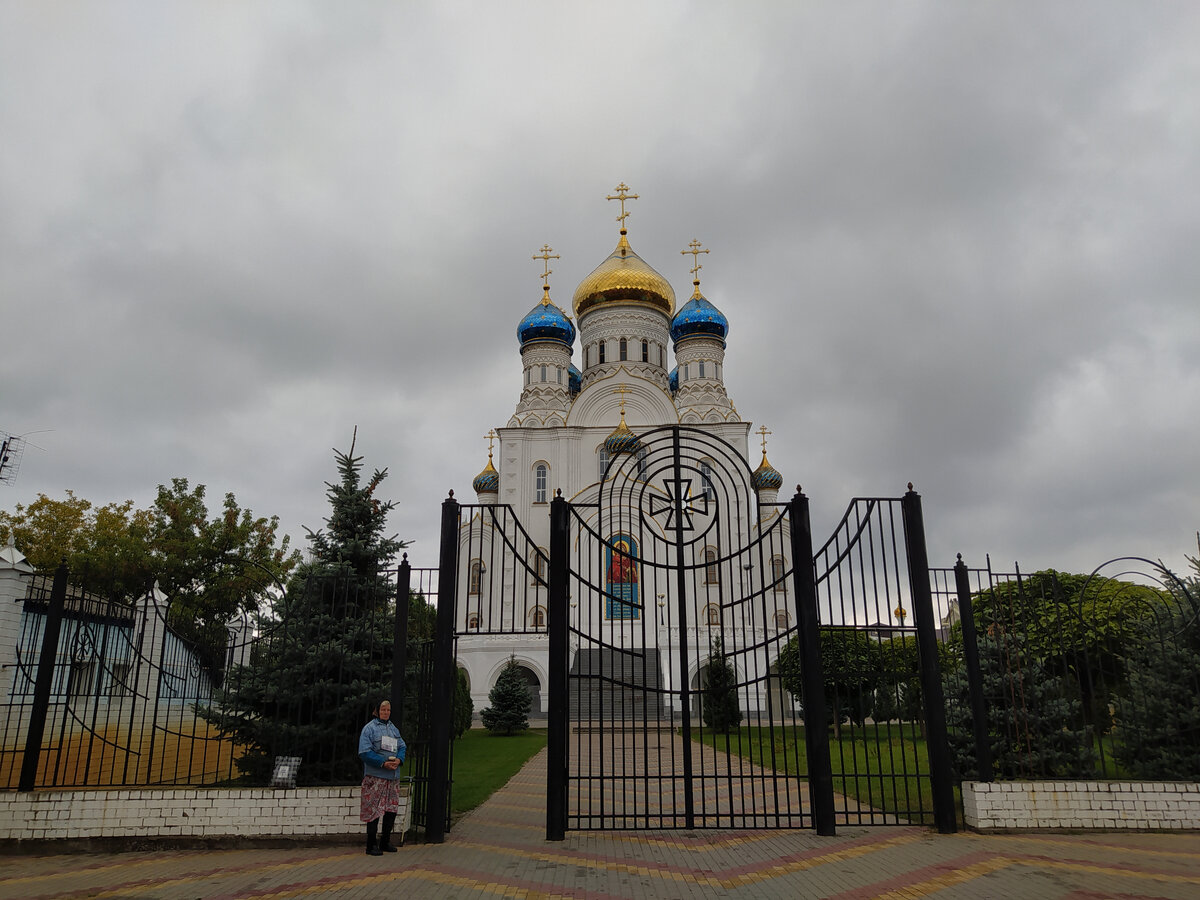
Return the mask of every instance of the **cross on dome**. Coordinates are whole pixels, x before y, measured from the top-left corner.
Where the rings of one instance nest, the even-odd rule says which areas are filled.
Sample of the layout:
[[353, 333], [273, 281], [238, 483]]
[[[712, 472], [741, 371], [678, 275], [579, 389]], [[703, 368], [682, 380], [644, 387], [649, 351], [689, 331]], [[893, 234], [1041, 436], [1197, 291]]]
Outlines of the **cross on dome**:
[[765, 457], [767, 439], [767, 435], [773, 434], [773, 432], [768, 430], [764, 425], [757, 430], [757, 432], [761, 437], [762, 445], [762, 449]]
[[483, 437], [489, 441], [488, 453], [489, 451], [489, 460], [491, 460], [493, 455], [493, 443], [497, 436], [494, 429], [490, 429], [488, 433]]
[[624, 416], [625, 398], [624, 394], [632, 393], [632, 390], [623, 383], [616, 388], [614, 388], [612, 392], [619, 395], [620, 412], [622, 420]]
[[626, 234], [625, 220], [629, 214], [625, 209], [625, 201], [628, 199], [639, 199], [639, 195], [635, 194], [629, 194], [629, 188], [623, 181], [614, 189], [617, 195], [607, 195], [606, 200], [610, 201], [615, 200], [619, 200], [621, 205], [621, 214], [617, 217], [617, 221], [621, 224], [621, 233]]
[[549, 286], [548, 279], [552, 271], [549, 267], [549, 259], [558, 259], [562, 257], [558, 254], [552, 254], [552, 248], [545, 242], [539, 252], [531, 257], [534, 260], [542, 259], [544, 263], [544, 271], [541, 276], [543, 283], [543, 296], [542, 303], [547, 306], [550, 302], [549, 297]]

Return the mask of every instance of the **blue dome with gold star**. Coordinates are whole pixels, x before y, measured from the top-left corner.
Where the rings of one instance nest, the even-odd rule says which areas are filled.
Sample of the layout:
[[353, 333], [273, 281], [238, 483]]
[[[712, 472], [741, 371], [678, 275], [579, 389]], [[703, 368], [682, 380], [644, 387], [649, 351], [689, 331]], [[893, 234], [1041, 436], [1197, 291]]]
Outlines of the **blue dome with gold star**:
[[751, 475], [751, 485], [756, 490], [778, 490], [783, 485], [783, 477], [768, 461], [764, 450], [761, 464]]
[[704, 335], [716, 337], [723, 343], [728, 332], [728, 322], [725, 316], [701, 294], [697, 283], [690, 301], [681, 308], [672, 321], [670, 331], [672, 339], [676, 343], [685, 338], [695, 336]]
[[473, 480], [473, 487], [476, 493], [498, 493], [499, 483], [499, 478], [497, 470], [493, 466], [491, 454], [489, 452], [489, 457], [487, 465]]
[[679, 387], [679, 375], [678, 366], [674, 367], [668, 375], [669, 384], [669, 388], [672, 393], [677, 392]]
[[641, 446], [641, 442], [637, 435], [629, 429], [625, 422], [623, 411], [618, 427], [609, 435], [605, 442], [605, 447], [610, 457], [623, 453], [635, 453]]
[[548, 286], [542, 301], [531, 310], [520, 322], [517, 329], [517, 335], [522, 349], [528, 343], [536, 341], [552, 341], [561, 343], [569, 347], [573, 345], [576, 333], [576, 328], [570, 319], [549, 298]]

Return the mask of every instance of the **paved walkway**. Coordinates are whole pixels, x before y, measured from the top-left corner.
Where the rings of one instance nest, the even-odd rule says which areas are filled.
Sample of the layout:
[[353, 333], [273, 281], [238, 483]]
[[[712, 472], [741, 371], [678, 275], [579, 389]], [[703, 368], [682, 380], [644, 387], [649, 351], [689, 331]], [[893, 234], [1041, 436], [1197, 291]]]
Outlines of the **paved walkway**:
[[408, 844], [395, 854], [368, 858], [359, 846], [336, 844], [304, 847], [0, 857], [0, 898], [141, 898], [145, 900], [330, 897], [358, 900], [404, 897], [625, 898], [771, 897], [804, 898], [1062, 898], [1066, 900], [1200, 898], [1200, 834], [939, 835], [917, 827], [841, 827], [837, 837], [821, 838], [808, 831], [572, 832], [564, 842], [544, 842], [545, 750], [496, 795], [456, 825], [444, 845]]

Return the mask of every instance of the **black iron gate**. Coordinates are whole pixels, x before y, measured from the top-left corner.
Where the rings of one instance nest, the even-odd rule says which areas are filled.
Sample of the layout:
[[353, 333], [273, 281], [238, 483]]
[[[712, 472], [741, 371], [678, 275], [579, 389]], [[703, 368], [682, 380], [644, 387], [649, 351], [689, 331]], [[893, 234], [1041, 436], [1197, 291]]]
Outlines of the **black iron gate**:
[[[908, 799], [949, 795], [948, 812], [934, 815], [939, 827], [953, 829], [952, 795], [935, 784], [926, 792], [914, 783], [943, 761], [882, 766], [877, 759], [891, 722], [873, 722], [870, 736], [850, 731], [849, 752], [839, 724], [839, 691], [821, 672], [833, 630], [870, 631], [864, 591], [848, 592], [845, 576], [853, 568], [876, 604], [890, 595], [881, 583], [904, 571], [864, 549], [872, 530], [861, 526], [843, 542], [838, 533], [822, 551], [824, 567], [814, 567], [807, 501], [799, 492], [788, 505], [758, 503], [754, 475], [733, 447], [701, 429], [671, 426], [646, 433], [615, 452], [604, 478], [592, 496], [552, 502], [549, 586], [550, 713], [547, 836], [558, 840], [570, 829], [774, 828], [811, 827], [831, 835], [837, 822], [921, 822], [936, 806]], [[920, 636], [930, 621], [928, 578], [903, 586], [916, 608], [920, 658], [937, 659]], [[920, 685], [937, 712], [922, 715], [932, 743], [944, 744], [938, 675], [935, 665]], [[891, 549], [911, 556], [909, 571], [923, 571], [924, 539], [906, 542], [893, 531]], [[906, 534], [921, 534], [919, 499], [912, 493], [904, 499]], [[888, 803], [873, 802], [884, 784], [890, 785]]]

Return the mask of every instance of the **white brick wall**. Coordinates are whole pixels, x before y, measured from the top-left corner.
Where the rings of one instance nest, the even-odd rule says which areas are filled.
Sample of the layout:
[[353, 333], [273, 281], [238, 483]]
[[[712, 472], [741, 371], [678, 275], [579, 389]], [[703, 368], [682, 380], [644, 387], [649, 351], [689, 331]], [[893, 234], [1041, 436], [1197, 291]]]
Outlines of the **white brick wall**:
[[964, 817], [967, 826], [979, 830], [1036, 829], [1179, 830], [1200, 830], [1200, 784], [1183, 782], [1045, 782], [963, 782], [962, 789]]
[[[44, 840], [90, 838], [151, 838], [174, 837], [230, 838], [360, 834], [365, 830], [359, 819], [359, 787], [328, 787], [287, 790], [178, 788], [69, 791], [0, 792], [0, 840]], [[406, 794], [403, 790], [396, 832], [406, 831], [412, 818]]]

